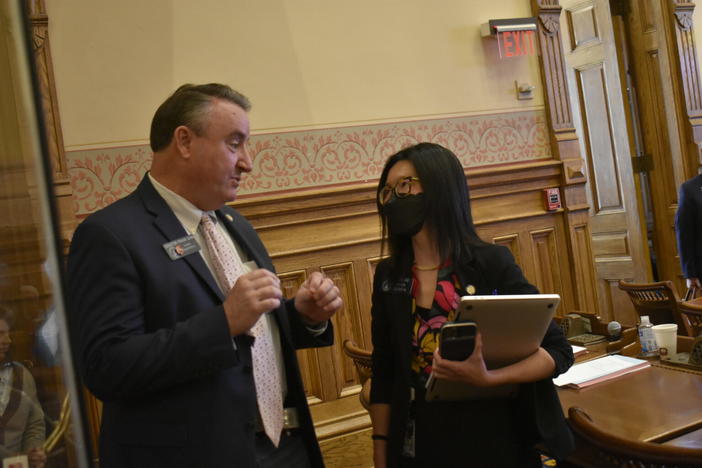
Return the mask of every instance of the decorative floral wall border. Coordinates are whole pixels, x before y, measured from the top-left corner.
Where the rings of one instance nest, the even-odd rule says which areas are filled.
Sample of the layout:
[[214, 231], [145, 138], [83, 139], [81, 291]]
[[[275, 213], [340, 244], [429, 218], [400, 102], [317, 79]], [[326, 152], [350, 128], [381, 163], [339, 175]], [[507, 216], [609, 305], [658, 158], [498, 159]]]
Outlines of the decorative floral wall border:
[[[465, 167], [476, 167], [551, 158], [544, 110], [368, 125], [349, 127], [262, 134], [253, 135], [248, 143], [254, 164], [253, 172], [244, 178], [239, 194], [244, 197], [376, 180], [387, 157], [405, 146], [424, 141], [436, 142], [449, 148], [456, 153]], [[82, 217], [128, 194], [135, 188], [150, 165], [152, 154], [147, 144], [123, 147], [70, 151], [66, 153], [75, 202], [75, 213]]]

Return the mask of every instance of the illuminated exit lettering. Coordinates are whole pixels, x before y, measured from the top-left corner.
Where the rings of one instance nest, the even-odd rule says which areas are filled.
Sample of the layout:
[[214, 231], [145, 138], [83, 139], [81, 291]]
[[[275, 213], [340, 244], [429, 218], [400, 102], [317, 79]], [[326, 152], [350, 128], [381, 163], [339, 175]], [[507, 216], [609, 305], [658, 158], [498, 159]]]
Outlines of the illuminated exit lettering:
[[524, 31], [506, 31], [497, 33], [498, 47], [500, 58], [510, 58], [520, 56], [535, 56], [534, 31], [530, 30], [526, 30]]

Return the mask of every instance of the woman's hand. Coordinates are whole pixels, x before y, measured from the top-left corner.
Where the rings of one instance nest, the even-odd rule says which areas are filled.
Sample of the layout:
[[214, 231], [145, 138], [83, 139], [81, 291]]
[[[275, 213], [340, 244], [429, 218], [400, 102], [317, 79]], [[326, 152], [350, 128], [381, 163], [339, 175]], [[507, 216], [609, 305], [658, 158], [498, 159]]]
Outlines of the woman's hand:
[[465, 361], [454, 361], [442, 358], [438, 348], [434, 351], [432, 369], [435, 377], [447, 380], [464, 382], [475, 386], [486, 387], [493, 386], [498, 384], [495, 374], [487, 369], [482, 353], [482, 337], [478, 331], [475, 340], [474, 352]]
[[479, 331], [476, 336], [475, 348], [472, 354], [465, 361], [454, 361], [442, 359], [438, 349], [434, 352], [433, 373], [438, 378], [456, 381], [461, 381], [476, 386], [487, 387], [505, 384], [518, 384], [532, 382], [552, 377], [555, 369], [555, 362], [551, 356], [545, 349], [540, 347], [531, 355], [515, 363], [497, 369], [487, 370], [482, 353], [482, 338]]

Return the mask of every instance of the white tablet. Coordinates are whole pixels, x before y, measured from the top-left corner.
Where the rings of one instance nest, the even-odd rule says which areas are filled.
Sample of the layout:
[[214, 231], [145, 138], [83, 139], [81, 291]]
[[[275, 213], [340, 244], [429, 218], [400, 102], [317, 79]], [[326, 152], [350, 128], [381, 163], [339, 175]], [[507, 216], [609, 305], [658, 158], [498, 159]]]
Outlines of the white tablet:
[[[560, 302], [560, 296], [556, 294], [536, 294], [526, 295], [465, 296], [461, 298], [456, 321], [474, 321], [482, 337], [482, 351], [488, 369], [500, 368], [525, 358], [537, 351]], [[486, 388], [479, 388], [462, 383], [435, 379], [432, 375], [427, 383], [427, 391], [425, 398], [430, 401], [439, 400], [459, 400], [496, 397], [503, 397], [515, 391], [517, 386], [505, 386]]]

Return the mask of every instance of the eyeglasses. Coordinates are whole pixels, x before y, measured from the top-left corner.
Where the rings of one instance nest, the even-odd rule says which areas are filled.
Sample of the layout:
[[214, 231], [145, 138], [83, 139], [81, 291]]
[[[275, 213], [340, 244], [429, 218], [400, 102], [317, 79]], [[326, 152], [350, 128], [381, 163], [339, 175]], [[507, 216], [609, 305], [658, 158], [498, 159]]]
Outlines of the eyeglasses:
[[421, 181], [418, 177], [408, 176], [399, 180], [394, 187], [386, 186], [382, 188], [378, 195], [378, 201], [380, 205], [384, 205], [391, 200], [393, 193], [398, 198], [403, 198], [411, 194], [413, 183]]

